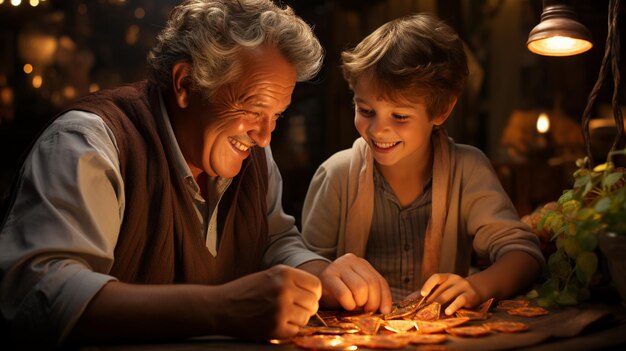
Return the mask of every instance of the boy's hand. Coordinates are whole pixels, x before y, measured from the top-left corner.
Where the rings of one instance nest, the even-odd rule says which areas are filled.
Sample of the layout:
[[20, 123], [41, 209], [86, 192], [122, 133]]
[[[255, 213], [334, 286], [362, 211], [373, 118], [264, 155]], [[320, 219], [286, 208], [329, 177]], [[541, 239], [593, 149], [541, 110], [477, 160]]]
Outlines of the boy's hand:
[[347, 310], [353, 310], [362, 307], [366, 312], [379, 310], [382, 314], [391, 312], [392, 299], [390, 289], [385, 279], [365, 260], [349, 253], [338, 258], [325, 268], [319, 277], [322, 282], [323, 290], [323, 294], [322, 301], [326, 307], [341, 307]]
[[442, 306], [449, 303], [445, 310], [445, 315], [451, 315], [461, 308], [470, 308], [477, 305], [481, 302], [481, 296], [468, 280], [456, 274], [442, 273], [438, 273], [431, 276], [424, 284], [421, 291], [411, 294], [408, 298], [415, 299], [421, 296], [429, 296], [426, 302], [439, 302]]

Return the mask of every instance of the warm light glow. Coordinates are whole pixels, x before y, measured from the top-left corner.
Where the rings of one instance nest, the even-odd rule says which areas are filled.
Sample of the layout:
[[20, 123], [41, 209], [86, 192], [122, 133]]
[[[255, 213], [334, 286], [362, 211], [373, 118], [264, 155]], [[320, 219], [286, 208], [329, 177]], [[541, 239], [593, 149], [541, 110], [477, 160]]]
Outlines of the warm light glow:
[[90, 84], [89, 88], [89, 92], [91, 93], [96, 92], [101, 89], [97, 83], [93, 83], [91, 84]]
[[11, 5], [15, 6], [19, 6], [21, 4], [21, 0], [11, 0]]
[[8, 87], [3, 87], [5, 88], [0, 89], [0, 103], [5, 106], [9, 106], [12, 105], [13, 99], [13, 92], [12, 88]]
[[528, 49], [532, 52], [543, 55], [552, 56], [567, 56], [579, 54], [588, 51], [593, 46], [590, 42], [585, 40], [561, 36], [555, 36], [533, 41], [528, 44]]
[[39, 0], [30, 0], [29, 3], [32, 7], [35, 7], [39, 5]]
[[72, 86], [65, 86], [63, 90], [63, 96], [68, 99], [72, 99], [76, 97], [76, 89]]
[[27, 63], [23, 67], [23, 71], [27, 74], [29, 74], [33, 72], [33, 67], [32, 65]]
[[4, 0], [0, 0], [0, 4], [1, 6], [4, 2]]
[[137, 19], [143, 19], [145, 15], [145, 10], [143, 8], [139, 7], [135, 9], [134, 14]]
[[42, 76], [38, 75], [34, 75], [32, 79], [32, 83], [33, 87], [37, 89], [41, 87], [43, 81]]
[[43, 67], [48, 65], [54, 60], [58, 45], [56, 38], [52, 35], [41, 32], [29, 32], [27, 31], [19, 34], [17, 43], [18, 45], [19, 54], [23, 61], [32, 64], [37, 67]]
[[126, 33], [126, 43], [130, 45], [133, 45], [137, 43], [139, 35], [140, 29], [138, 25], [134, 24], [130, 26], [129, 26]]
[[548, 132], [550, 128], [550, 121], [548, 115], [545, 113], [541, 113], [538, 118], [536, 124], [537, 131], [542, 134], [544, 134]]

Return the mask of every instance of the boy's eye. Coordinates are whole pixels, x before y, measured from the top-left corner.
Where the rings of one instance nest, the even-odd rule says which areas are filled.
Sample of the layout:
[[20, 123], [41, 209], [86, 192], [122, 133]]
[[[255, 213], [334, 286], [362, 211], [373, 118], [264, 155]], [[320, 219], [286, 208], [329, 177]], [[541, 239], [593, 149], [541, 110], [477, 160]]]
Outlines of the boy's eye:
[[405, 115], [394, 114], [393, 117], [398, 120], [405, 120], [409, 118], [409, 116]]
[[374, 113], [374, 111], [372, 110], [359, 107], [357, 107], [357, 111], [361, 114], [368, 117], [373, 115]]

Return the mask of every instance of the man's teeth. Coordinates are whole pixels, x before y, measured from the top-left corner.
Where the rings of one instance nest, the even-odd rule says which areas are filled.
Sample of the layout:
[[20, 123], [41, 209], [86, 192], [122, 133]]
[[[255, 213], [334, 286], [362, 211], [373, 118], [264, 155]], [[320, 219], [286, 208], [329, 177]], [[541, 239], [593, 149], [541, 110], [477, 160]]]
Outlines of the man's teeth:
[[247, 151], [250, 147], [245, 145], [242, 143], [236, 140], [231, 138], [230, 140], [229, 138], [230, 143], [238, 149], [242, 151]]
[[379, 148], [386, 149], [395, 146], [398, 142], [385, 143], [381, 142], [375, 142], [374, 140], [373, 144]]

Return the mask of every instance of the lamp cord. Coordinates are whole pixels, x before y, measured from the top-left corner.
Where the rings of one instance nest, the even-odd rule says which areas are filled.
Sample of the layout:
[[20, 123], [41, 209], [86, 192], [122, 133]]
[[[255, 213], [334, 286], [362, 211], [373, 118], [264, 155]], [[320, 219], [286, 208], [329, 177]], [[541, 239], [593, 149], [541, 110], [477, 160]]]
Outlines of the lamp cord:
[[619, 101], [620, 73], [619, 67], [620, 53], [620, 40], [618, 28], [618, 20], [620, 0], [610, 0], [608, 15], [609, 19], [608, 24], [608, 31], [604, 55], [597, 80], [588, 98], [587, 104], [583, 113], [582, 126], [582, 132], [588, 159], [588, 167], [592, 168], [594, 165], [594, 161], [591, 148], [589, 126], [591, 111], [600, 90], [606, 77], [609, 58], [611, 62], [611, 69], [613, 73], [613, 84], [612, 109], [614, 119], [616, 123], [617, 132], [609, 153], [607, 157], [607, 161], [611, 161], [611, 152], [614, 151], [623, 135], [624, 123]]

